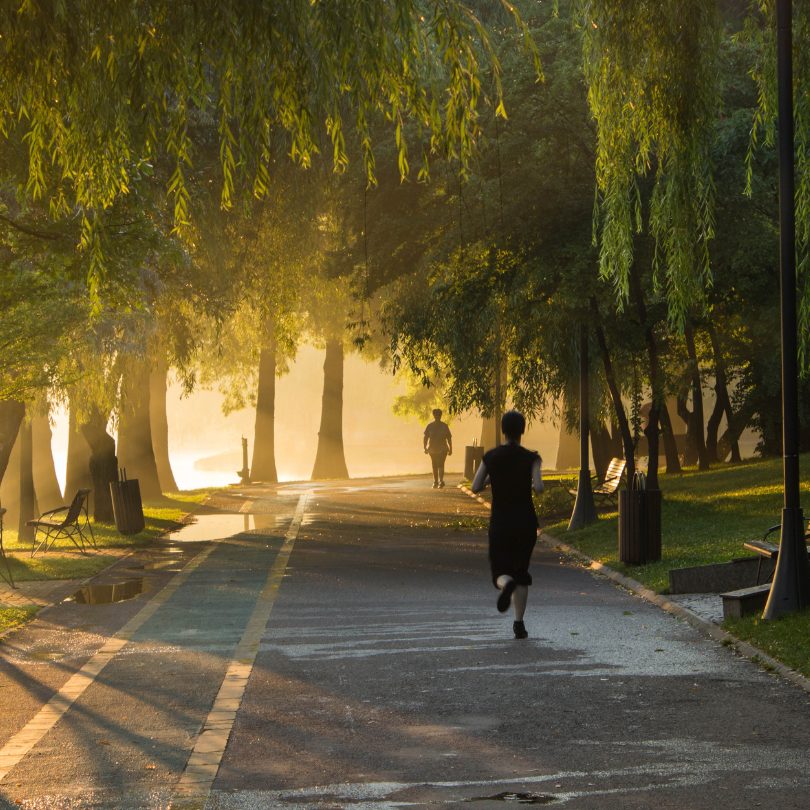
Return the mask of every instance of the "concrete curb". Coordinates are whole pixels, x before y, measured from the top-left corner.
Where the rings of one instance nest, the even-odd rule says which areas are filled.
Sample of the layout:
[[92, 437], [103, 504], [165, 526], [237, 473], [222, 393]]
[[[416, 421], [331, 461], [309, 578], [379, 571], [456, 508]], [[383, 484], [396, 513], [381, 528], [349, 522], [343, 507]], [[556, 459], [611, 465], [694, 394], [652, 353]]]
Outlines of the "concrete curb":
[[[593, 573], [606, 578], [634, 594], [682, 620], [706, 636], [728, 648], [771, 673], [776, 674], [810, 694], [810, 679], [797, 672], [750, 643], [742, 640], [715, 624], [704, 619], [690, 610], [649, 589], [641, 583], [591, 558], [575, 548], [550, 535], [541, 533], [539, 539], [543, 544], [552, 549], [557, 550], [583, 563]], [[459, 483], [458, 488], [467, 495], [490, 509], [491, 505], [464, 485]]]

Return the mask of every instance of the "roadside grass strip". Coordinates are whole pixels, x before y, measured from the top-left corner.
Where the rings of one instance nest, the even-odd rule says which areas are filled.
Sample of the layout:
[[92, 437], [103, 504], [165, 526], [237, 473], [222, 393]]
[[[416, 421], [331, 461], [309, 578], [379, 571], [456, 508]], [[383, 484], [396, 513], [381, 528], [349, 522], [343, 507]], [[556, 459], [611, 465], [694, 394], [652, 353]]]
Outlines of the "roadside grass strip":
[[136, 631], [148, 621], [156, 612], [185, 582], [188, 578], [208, 557], [216, 546], [212, 544], [201, 551], [134, 616], [93, 655], [53, 696], [31, 720], [0, 749], [0, 782], [2, 782], [11, 770], [26, 756], [61, 719], [74, 703], [95, 680], [106, 666], [128, 642]]
[[204, 807], [219, 769], [256, 657], [304, 517], [306, 507], [311, 493], [307, 491], [300, 496], [292, 521], [286, 533], [284, 542], [271, 568], [264, 586], [226, 672], [223, 682], [199, 734], [184, 771], [176, 787], [175, 794], [178, 800], [173, 806], [187, 810]]
[[[783, 496], [781, 458], [731, 465], [719, 465], [704, 473], [690, 468], [680, 475], [660, 475], [660, 487], [663, 493], [662, 516], [662, 560], [653, 564], [626, 566], [618, 560], [618, 515], [616, 511], [601, 513], [596, 523], [572, 532], [567, 532], [568, 518], [544, 525], [543, 531], [561, 539], [593, 559], [631, 576], [656, 592], [666, 593], [669, 569], [726, 562], [749, 555], [742, 546], [744, 541], [761, 538], [766, 529], [780, 522]], [[810, 481], [804, 481], [801, 487], [802, 497], [810, 496]], [[802, 469], [808, 469], [810, 455], [802, 455]]]

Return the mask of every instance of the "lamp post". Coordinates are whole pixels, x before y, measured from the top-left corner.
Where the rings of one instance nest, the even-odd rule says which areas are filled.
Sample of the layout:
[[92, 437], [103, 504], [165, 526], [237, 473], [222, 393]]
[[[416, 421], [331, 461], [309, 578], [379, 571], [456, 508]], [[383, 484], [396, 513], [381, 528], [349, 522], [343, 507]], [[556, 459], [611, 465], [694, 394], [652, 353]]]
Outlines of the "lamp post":
[[784, 502], [779, 553], [773, 582], [762, 618], [771, 619], [800, 610], [810, 604], [810, 569], [804, 537], [804, 520], [799, 498], [798, 420], [798, 383], [795, 242], [794, 177], [794, 142], [792, 68], [792, 39], [791, 0], [776, 0], [777, 39], [778, 127], [780, 256], [782, 411], [783, 429]]
[[589, 459], [589, 390], [588, 367], [588, 335], [587, 326], [583, 323], [580, 334], [580, 468], [576, 499], [569, 525], [568, 530], [575, 530], [594, 522], [597, 518], [591, 483]]

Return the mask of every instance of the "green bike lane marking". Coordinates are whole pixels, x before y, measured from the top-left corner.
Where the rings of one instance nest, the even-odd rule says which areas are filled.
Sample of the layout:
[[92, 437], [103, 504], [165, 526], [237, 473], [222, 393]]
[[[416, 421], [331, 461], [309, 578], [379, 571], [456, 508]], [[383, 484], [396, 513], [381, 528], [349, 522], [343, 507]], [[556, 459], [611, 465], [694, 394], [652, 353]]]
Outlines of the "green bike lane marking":
[[174, 806], [191, 809], [204, 807], [219, 769], [259, 649], [260, 643], [277, 597], [304, 515], [312, 491], [305, 491], [300, 497], [291, 523], [287, 531], [283, 545], [278, 553], [240, 641], [236, 648], [217, 696], [198, 737], [175, 792], [178, 799]]
[[[95, 684], [108, 688], [111, 684], [106, 672], [119, 671], [107, 666], [114, 661], [121, 661], [121, 654], [125, 647], [137, 651], [140, 645], [163, 638], [167, 629], [172, 637], [177, 637], [177, 631], [195, 624], [188, 614], [188, 596], [183, 596], [189, 587], [199, 588], [199, 574], [206, 580], [211, 564], [211, 555], [218, 550], [225, 554], [223, 576], [227, 576], [228, 559], [241, 560], [240, 567], [247, 561], [244, 554], [249, 551], [248, 560], [256, 556], [256, 560], [265, 572], [267, 564], [261, 562], [268, 552], [262, 549], [245, 547], [243, 538], [236, 540], [242, 548], [236, 557], [228, 549], [232, 543], [214, 543], [204, 548], [160, 590], [116, 633], [105, 642], [53, 695], [21, 730], [14, 734], [0, 750], [0, 782], [7, 781], [6, 777], [17, 766], [49, 735], [53, 736], [58, 728], [64, 728], [69, 734], [76, 724], [71, 719], [80, 699], [83, 706], [89, 696], [88, 689]], [[245, 637], [235, 653], [232, 646], [225, 655], [224, 663], [234, 663], [230, 660], [241, 655], [244, 647], [257, 632], [256, 599], [260, 602], [267, 596], [267, 585], [263, 572], [260, 580], [248, 574], [248, 581], [242, 580], [241, 590], [247, 587], [252, 596], [246, 592], [238, 597], [240, 603], [247, 597], [251, 600], [245, 605], [244, 617], [252, 616], [244, 632]], [[278, 560], [271, 570], [279, 572], [273, 590], [277, 590], [292, 548], [287, 531], [285, 562], [279, 571]], [[294, 520], [293, 540], [303, 516], [303, 503], [299, 502], [299, 509]], [[224, 581], [219, 586], [213, 581], [209, 586], [212, 595], [222, 589]], [[241, 673], [237, 670], [227, 672], [226, 684]], [[171, 600], [170, 613], [164, 617], [165, 611], [158, 613]], [[62, 746], [70, 738], [57, 737], [57, 746]], [[207, 602], [207, 610], [216, 609], [216, 604]], [[20, 773], [18, 767], [17, 776], [27, 780], [26, 772]], [[273, 557], [277, 555], [279, 546], [274, 544]], [[77, 718], [86, 719], [82, 708]], [[278, 544], [282, 544], [282, 537], [277, 537]], [[110, 676], [117, 680], [120, 674]], [[180, 649], [186, 646], [181, 641]], [[104, 677], [99, 676], [106, 669]]]
[[73, 705], [96, 680], [99, 675], [115, 656], [124, 648], [134, 635], [177, 591], [214, 551], [216, 546], [212, 545], [201, 551], [134, 616], [115, 634], [74, 674], [67, 681], [22, 729], [13, 736], [0, 750], [0, 783], [8, 774], [45, 736], [64, 716]]

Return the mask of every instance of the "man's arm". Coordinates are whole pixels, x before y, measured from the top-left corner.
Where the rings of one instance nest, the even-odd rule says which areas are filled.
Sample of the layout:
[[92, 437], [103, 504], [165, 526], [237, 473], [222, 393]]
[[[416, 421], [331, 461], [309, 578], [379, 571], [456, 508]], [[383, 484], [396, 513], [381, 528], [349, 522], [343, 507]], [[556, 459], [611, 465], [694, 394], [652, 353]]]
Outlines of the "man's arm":
[[447, 430], [447, 434], [446, 438], [448, 449], [448, 455], [452, 455], [452, 435], [448, 426]]
[[426, 429], [424, 433], [423, 440], [423, 448], [425, 453], [428, 453], [429, 435], [429, 429]]
[[478, 493], [484, 490], [488, 473], [483, 460], [479, 465], [470, 488], [474, 493]]
[[534, 491], [539, 494], [544, 491], [544, 483], [542, 479], [542, 463], [539, 455], [535, 460], [532, 467], [532, 486]]

